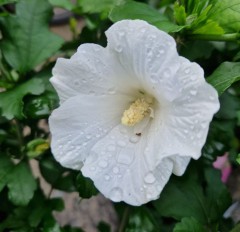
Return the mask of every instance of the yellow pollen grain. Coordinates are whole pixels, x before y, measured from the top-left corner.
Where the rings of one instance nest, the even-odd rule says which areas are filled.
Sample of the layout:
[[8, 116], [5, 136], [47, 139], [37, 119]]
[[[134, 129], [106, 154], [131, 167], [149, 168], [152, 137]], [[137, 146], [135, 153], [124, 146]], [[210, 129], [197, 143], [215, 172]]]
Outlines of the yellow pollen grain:
[[140, 98], [138, 99], [130, 105], [129, 109], [125, 110], [121, 119], [121, 123], [124, 125], [129, 126], [133, 126], [142, 120], [146, 115], [150, 113], [151, 107], [150, 109], [151, 101], [149, 101], [147, 102], [144, 98]]

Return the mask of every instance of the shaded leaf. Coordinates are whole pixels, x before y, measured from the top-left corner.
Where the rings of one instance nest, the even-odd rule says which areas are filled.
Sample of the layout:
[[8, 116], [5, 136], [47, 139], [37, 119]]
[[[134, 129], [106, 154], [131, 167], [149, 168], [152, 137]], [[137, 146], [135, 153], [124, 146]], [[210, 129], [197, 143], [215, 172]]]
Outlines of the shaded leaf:
[[8, 185], [9, 191], [9, 199], [16, 205], [27, 205], [32, 198], [37, 187], [36, 182], [28, 166], [24, 163], [19, 163], [21, 164], [16, 165], [12, 171], [13, 172], [9, 173], [7, 187]]
[[240, 62], [223, 62], [207, 79], [207, 81], [217, 90], [219, 95], [220, 95], [235, 82], [240, 80]]
[[164, 189], [159, 200], [154, 202], [155, 207], [162, 216], [168, 217], [172, 217], [178, 220], [180, 220], [185, 217], [192, 217], [196, 218], [199, 222], [204, 223], [208, 221], [206, 200], [204, 197], [203, 192], [200, 185], [195, 181], [197, 180], [176, 178], [172, 178], [171, 180]]
[[209, 231], [205, 229], [195, 218], [191, 217], [186, 217], [181, 220], [181, 222], [177, 223], [175, 227], [174, 228], [173, 232], [205, 232]]
[[16, 5], [16, 15], [10, 15], [7, 17], [2, 18], [0, 22], [3, 28], [2, 31], [3, 36], [3, 40], [0, 45], [3, 55], [9, 64], [15, 69], [22, 73], [24, 73], [30, 70], [48, 58], [52, 55], [59, 49], [63, 42], [61, 38], [54, 34], [49, 31], [48, 26], [49, 21], [51, 16], [51, 7], [47, 0], [21, 0]]
[[17, 0], [0, 0], [0, 6], [3, 5], [13, 3], [19, 1]]
[[112, 9], [109, 15], [110, 20], [114, 22], [116, 22], [125, 19], [139, 19], [144, 20], [162, 30], [168, 32], [176, 32], [181, 30], [185, 26], [179, 26], [175, 24], [168, 20], [169, 19], [155, 9], [146, 4], [129, 0], [119, 5], [115, 5]]
[[43, 82], [39, 79], [30, 79], [30, 80], [8, 91], [2, 92], [0, 94], [0, 100], [1, 98], [0, 104], [1, 114], [8, 119], [11, 119], [15, 117], [18, 118], [22, 118], [24, 117], [23, 110], [23, 105], [24, 105], [23, 101], [23, 97], [28, 94], [38, 95], [44, 92], [44, 86]]
[[89, 178], [83, 176], [82, 173], [79, 173], [76, 180], [76, 186], [79, 193], [79, 196], [83, 198], [89, 198], [97, 194], [98, 192], [98, 191], [94, 185], [93, 181]]
[[5, 155], [1, 154], [0, 155], [0, 191], [2, 190], [7, 183], [8, 176], [11, 171], [13, 168], [14, 167], [12, 163], [9, 158], [8, 159]]

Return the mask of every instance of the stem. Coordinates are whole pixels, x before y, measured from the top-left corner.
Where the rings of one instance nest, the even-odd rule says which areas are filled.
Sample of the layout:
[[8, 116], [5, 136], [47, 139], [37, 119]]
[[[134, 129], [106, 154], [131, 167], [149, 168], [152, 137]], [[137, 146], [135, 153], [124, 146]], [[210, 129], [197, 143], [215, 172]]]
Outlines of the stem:
[[128, 207], [126, 207], [123, 213], [123, 215], [119, 228], [118, 232], [124, 232], [124, 231], [127, 221], [130, 211], [130, 208]]
[[240, 34], [238, 33], [233, 33], [231, 34], [216, 35], [212, 34], [193, 34], [188, 36], [189, 39], [196, 40], [200, 40], [217, 41], [236, 41], [240, 39]]

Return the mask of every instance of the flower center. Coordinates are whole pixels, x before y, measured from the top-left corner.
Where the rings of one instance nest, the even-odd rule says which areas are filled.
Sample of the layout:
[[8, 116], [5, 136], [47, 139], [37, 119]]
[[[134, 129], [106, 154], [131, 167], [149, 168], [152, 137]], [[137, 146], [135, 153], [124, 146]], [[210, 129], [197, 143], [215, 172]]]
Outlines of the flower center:
[[153, 111], [151, 107], [151, 106], [153, 103], [153, 99], [149, 97], [147, 98], [145, 98], [141, 97], [143, 98], [139, 98], [134, 102], [133, 102], [127, 110], [125, 110], [121, 119], [121, 123], [124, 125], [129, 126], [133, 126], [138, 123], [147, 115]]

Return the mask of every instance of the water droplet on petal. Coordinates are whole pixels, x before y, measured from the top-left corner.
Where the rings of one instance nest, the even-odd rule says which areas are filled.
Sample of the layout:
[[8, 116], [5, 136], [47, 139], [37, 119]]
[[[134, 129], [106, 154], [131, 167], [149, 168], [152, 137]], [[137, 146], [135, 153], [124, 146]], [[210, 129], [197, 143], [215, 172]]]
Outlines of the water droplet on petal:
[[120, 53], [120, 51], [121, 53], [123, 49], [121, 45], [117, 45], [115, 48], [116, 51]]
[[110, 180], [110, 176], [109, 175], [106, 175], [104, 176], [105, 180], [108, 180], [106, 181]]
[[107, 149], [110, 153], [111, 152], [115, 151], [116, 149], [115, 145], [111, 144], [107, 147]]
[[152, 194], [151, 193], [147, 193], [146, 197], [148, 198], [146, 199], [151, 199], [152, 198]]
[[96, 168], [92, 166], [93, 167], [90, 167], [91, 172], [92, 171], [95, 171]]
[[197, 90], [191, 90], [190, 93], [191, 95], [195, 96], [197, 94]]
[[111, 200], [116, 201], [114, 202], [118, 202], [122, 200], [122, 190], [120, 188], [116, 187], [117, 188], [113, 188], [110, 193], [110, 196]]
[[91, 139], [91, 135], [87, 135], [86, 138], [87, 139]]
[[113, 87], [108, 89], [108, 94], [115, 94], [116, 93], [116, 89]]
[[185, 74], [189, 74], [190, 73], [190, 69], [188, 68], [187, 68], [184, 70]]
[[165, 69], [163, 72], [163, 77], [168, 78], [171, 76], [171, 72], [170, 69]]
[[209, 98], [210, 100], [214, 100], [216, 98], [214, 96], [210, 95]]
[[98, 166], [102, 168], [106, 168], [108, 166], [108, 162], [104, 160], [101, 160], [98, 164]]
[[114, 167], [113, 170], [114, 175], [115, 174], [119, 173], [119, 168], [118, 167]]
[[129, 141], [132, 143], [138, 143], [140, 139], [140, 136], [134, 135], [130, 137]]
[[135, 155], [136, 154], [134, 154], [132, 149], [128, 149], [130, 150], [128, 152], [127, 149], [123, 149], [125, 150], [122, 150], [119, 154], [117, 158], [117, 162], [121, 164], [128, 165], [129, 165], [133, 162]]
[[120, 37], [124, 36], [125, 34], [125, 32], [123, 31], [119, 31], [118, 33]]
[[120, 141], [117, 142], [117, 144], [121, 147], [125, 147], [126, 146], [126, 142], [120, 140]]
[[152, 173], [150, 172], [145, 176], [144, 181], [149, 184], [150, 184], [154, 183], [156, 179]]

